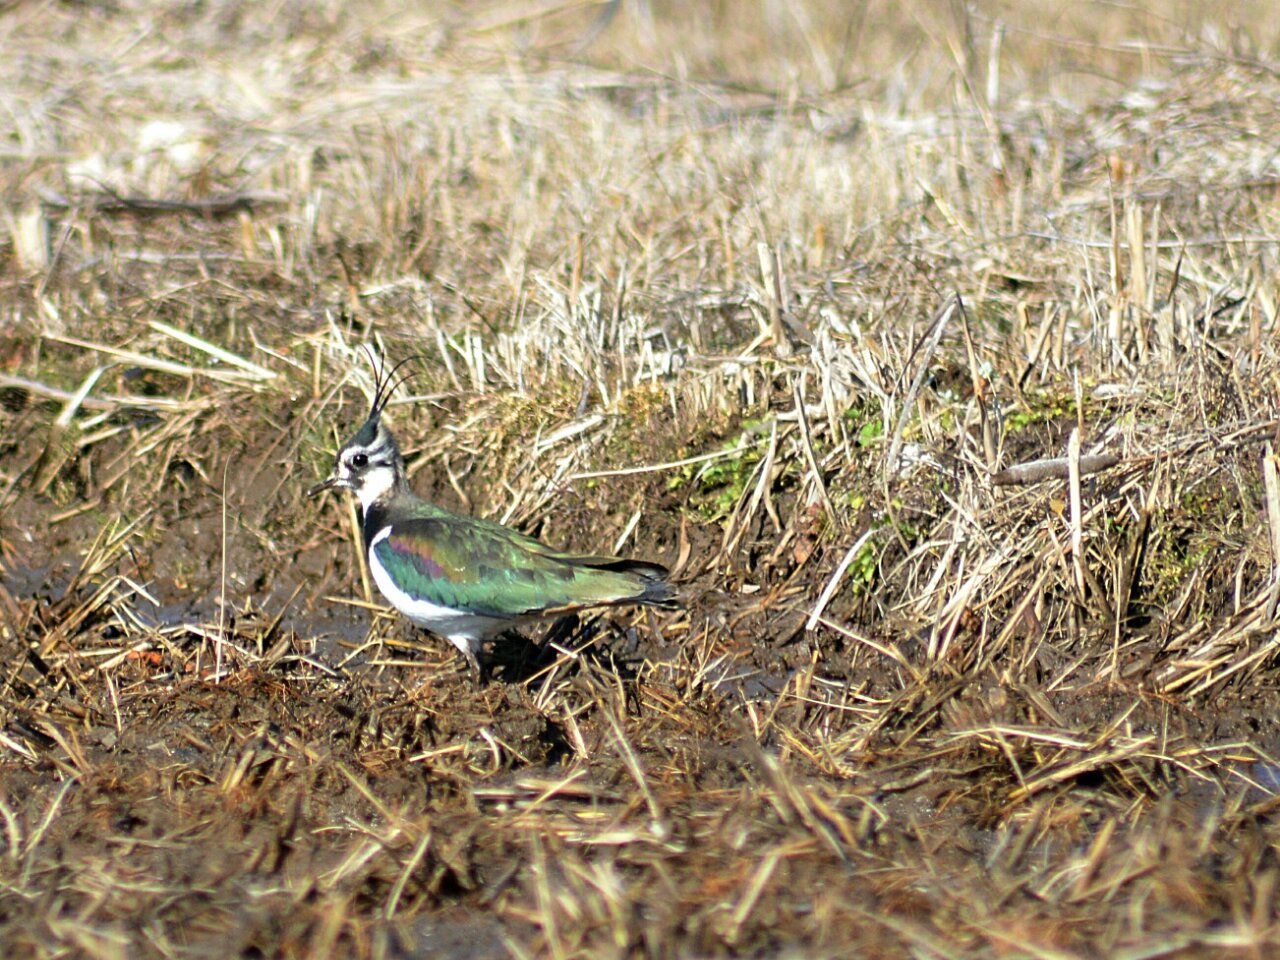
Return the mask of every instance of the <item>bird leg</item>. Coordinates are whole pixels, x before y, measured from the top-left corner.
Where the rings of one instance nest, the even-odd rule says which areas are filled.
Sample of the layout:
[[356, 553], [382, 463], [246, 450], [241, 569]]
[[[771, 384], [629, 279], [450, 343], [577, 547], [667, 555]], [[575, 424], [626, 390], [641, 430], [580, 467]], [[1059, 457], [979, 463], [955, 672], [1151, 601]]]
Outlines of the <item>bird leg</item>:
[[481, 657], [482, 651], [473, 650], [469, 645], [462, 651], [467, 663], [474, 682], [478, 688], [486, 685], [489, 679], [488, 672], [482, 664]]

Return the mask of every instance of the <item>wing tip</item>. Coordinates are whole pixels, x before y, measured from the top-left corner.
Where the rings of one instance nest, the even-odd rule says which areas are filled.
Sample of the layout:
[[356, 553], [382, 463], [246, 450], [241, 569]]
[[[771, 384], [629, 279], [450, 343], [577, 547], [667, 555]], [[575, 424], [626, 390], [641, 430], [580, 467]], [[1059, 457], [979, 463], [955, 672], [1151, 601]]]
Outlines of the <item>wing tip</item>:
[[[680, 604], [679, 597], [675, 589], [664, 579], [646, 579], [643, 590], [639, 595], [634, 598], [636, 602], [652, 606], [670, 609], [677, 608]], [[667, 574], [663, 567], [663, 578]]]

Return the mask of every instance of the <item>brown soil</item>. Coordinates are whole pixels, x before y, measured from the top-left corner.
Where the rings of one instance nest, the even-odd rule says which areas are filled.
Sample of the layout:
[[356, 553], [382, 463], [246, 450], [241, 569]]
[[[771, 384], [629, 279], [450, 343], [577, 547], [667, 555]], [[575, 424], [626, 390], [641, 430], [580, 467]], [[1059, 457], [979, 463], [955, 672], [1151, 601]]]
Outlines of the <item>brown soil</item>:
[[[16, 131], [0, 155], [0, 955], [4, 957], [1258, 957], [1276, 955], [1280, 771], [1280, 511], [1276, 257], [1274, 16], [1260, 2], [1233, 27], [1208, 10], [1104, 4], [1002, 4], [1001, 18], [924, 0], [837, 14], [833, 4], [763, 5], [773, 43], [723, 3], [682, 16], [661, 5], [412, 7], [285, 4], [267, 21], [246, 6], [0, 5], [0, 33], [23, 53], [0, 64]], [[495, 642], [490, 683], [475, 684], [445, 641], [414, 630], [365, 585], [347, 499], [304, 497], [367, 410], [367, 348], [413, 373], [389, 411], [420, 494], [570, 548], [649, 558], [672, 566], [680, 610], [607, 610]], [[1110, 465], [1072, 477], [1070, 437]], [[1005, 486], [1002, 470], [1045, 457], [1059, 464]], [[1115, 37], [1146, 38], [1140, 58]]]

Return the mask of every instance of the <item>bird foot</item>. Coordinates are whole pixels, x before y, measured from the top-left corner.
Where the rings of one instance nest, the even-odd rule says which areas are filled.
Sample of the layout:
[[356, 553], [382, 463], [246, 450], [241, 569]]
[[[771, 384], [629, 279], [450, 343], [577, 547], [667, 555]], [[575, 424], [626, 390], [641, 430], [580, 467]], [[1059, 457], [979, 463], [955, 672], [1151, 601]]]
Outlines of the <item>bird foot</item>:
[[488, 669], [482, 662], [477, 652], [468, 648], [462, 651], [474, 684], [478, 689], [486, 686], [491, 678]]

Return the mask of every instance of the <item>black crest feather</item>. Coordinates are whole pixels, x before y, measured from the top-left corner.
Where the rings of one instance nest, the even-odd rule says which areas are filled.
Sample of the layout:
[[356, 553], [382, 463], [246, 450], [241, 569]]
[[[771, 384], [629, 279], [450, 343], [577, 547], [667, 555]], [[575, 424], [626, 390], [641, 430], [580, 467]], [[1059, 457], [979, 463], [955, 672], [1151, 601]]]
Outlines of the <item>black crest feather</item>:
[[395, 391], [414, 376], [413, 372], [407, 373], [397, 381], [395, 376], [409, 361], [420, 358], [416, 355], [403, 358], [388, 369], [384, 360], [380, 360], [374, 353], [372, 349], [366, 345], [366, 350], [373, 370], [375, 387], [371, 410], [368, 419], [372, 421], [379, 418]]

